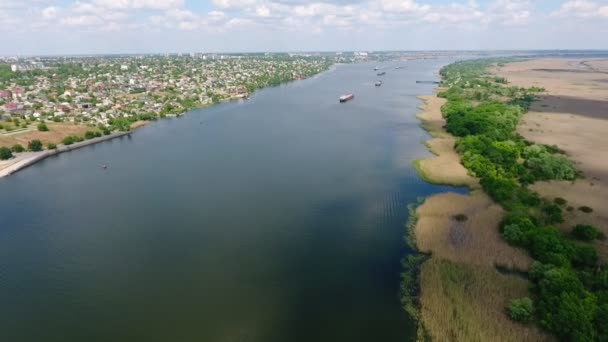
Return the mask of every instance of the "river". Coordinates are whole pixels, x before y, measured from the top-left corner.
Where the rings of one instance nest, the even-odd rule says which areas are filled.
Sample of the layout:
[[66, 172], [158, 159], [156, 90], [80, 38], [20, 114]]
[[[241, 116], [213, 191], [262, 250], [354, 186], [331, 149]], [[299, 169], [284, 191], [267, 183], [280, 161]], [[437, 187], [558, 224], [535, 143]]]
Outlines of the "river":
[[[417, 177], [411, 161], [430, 155], [422, 143], [428, 137], [414, 116], [420, 103], [415, 95], [433, 92], [433, 85], [415, 84], [415, 80], [437, 80], [436, 71], [448, 60], [421, 60], [404, 63], [390, 62], [378, 64], [388, 74], [378, 78], [372, 64], [342, 65], [312, 78], [256, 92], [249, 101], [233, 102], [193, 111], [180, 118], [160, 120], [124, 137], [54, 156], [0, 181], [0, 341], [247, 341], [258, 342], [309, 341], [405, 341], [412, 338], [413, 326], [398, 302], [400, 260], [408, 251], [403, 239], [408, 202], [449, 188], [427, 184]], [[353, 91], [355, 100], [339, 105], [339, 95]], [[385, 82], [380, 88], [373, 85], [377, 78]]]

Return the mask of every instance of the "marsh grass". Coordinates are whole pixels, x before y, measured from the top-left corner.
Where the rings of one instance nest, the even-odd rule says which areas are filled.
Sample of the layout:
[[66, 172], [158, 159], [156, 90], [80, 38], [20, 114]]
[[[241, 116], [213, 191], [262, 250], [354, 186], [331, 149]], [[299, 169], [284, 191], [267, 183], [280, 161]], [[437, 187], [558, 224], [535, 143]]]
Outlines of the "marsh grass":
[[[416, 245], [421, 252], [431, 254], [435, 257], [446, 259], [456, 262], [491, 267], [499, 265], [507, 269], [523, 271], [527, 270], [532, 260], [525, 251], [508, 245], [501, 237], [499, 231], [499, 224], [503, 216], [503, 211], [501, 207], [494, 203], [484, 194], [479, 191], [475, 191], [470, 195], [463, 195], [452, 193], [446, 193], [433, 196], [427, 199], [416, 211], [418, 218], [416, 226]], [[460, 221], [454, 218], [459, 215], [466, 215], [467, 220]]]
[[553, 339], [532, 325], [521, 325], [510, 320], [506, 315], [504, 309], [512, 299], [528, 296], [529, 283], [525, 279], [501, 274], [492, 266], [475, 266], [453, 262], [438, 258], [432, 258], [423, 264], [420, 276], [421, 280], [421, 316], [425, 332], [435, 341], [548, 341]]

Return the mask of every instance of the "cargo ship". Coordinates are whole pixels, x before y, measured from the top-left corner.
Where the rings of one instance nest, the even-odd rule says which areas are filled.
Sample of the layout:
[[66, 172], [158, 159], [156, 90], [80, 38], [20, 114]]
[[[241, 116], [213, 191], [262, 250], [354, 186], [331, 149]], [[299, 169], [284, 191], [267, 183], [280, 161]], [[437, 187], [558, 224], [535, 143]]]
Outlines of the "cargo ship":
[[382, 85], [382, 81], [376, 81], [375, 84], [376, 87], [378, 87]]
[[382, 76], [386, 74], [386, 72], [382, 71], [384, 72], [380, 72], [376, 74], [379, 76]]
[[346, 102], [350, 100], [354, 99], [354, 95], [352, 93], [350, 94], [343, 95], [339, 97], [339, 102], [342, 103]]

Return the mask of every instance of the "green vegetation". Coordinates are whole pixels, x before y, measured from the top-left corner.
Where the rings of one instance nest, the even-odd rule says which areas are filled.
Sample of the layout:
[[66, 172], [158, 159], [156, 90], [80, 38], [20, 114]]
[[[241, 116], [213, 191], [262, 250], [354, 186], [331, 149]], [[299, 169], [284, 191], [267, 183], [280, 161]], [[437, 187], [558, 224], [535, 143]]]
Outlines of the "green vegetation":
[[[530, 278], [533, 283], [532, 298], [515, 299], [506, 310], [510, 318], [524, 322], [532, 320], [562, 340], [577, 341], [608, 340], [608, 272], [603, 265], [599, 265], [597, 252], [592, 246], [575, 241], [573, 237], [580, 240], [591, 241], [601, 237], [596, 228], [589, 226], [576, 226], [571, 236], [562, 233], [552, 225], [563, 222], [561, 206], [566, 204], [565, 200], [556, 198], [554, 202], [545, 201], [528, 189], [528, 185], [540, 180], [573, 180], [578, 176], [571, 162], [556, 147], [532, 144], [517, 134], [516, 127], [521, 117], [527, 110], [540, 88], [527, 89], [507, 86], [503, 80], [487, 75], [486, 70], [491, 65], [510, 61], [505, 59], [483, 59], [455, 63], [442, 69], [443, 86], [449, 88], [438, 95], [448, 100], [442, 109], [448, 131], [458, 137], [456, 149], [469, 172], [479, 178], [484, 191], [507, 211], [501, 227], [502, 236], [511, 244], [526, 249], [536, 261], [530, 272]], [[591, 212], [592, 208], [580, 207], [582, 212]]]
[[42, 151], [43, 147], [43, 145], [41, 141], [36, 139], [37, 140], [33, 140], [28, 143], [28, 150], [35, 152], [38, 151]]
[[12, 158], [13, 157], [11, 149], [10, 149], [6, 147], [0, 147], [0, 160], [7, 160]]
[[88, 140], [88, 139], [92, 139], [96, 137], [95, 132], [91, 131], [86, 131], [84, 137], [84, 138]]
[[520, 299], [516, 299], [511, 302], [507, 309], [507, 312], [510, 318], [516, 321], [521, 322], [529, 322], [533, 317], [533, 303], [531, 299], [526, 297]]
[[595, 227], [590, 225], [584, 225], [580, 224], [575, 226], [572, 232], [573, 237], [579, 240], [586, 241], [592, 241], [598, 239], [603, 239], [604, 235]]
[[48, 143], [47, 145], [47, 149], [49, 150], [53, 150], [57, 148], [56, 144], [52, 143]]
[[16, 153], [20, 153], [25, 151], [25, 149], [22, 145], [18, 144], [16, 144], [11, 147], [11, 151]]
[[593, 212], [593, 209], [587, 206], [582, 206], [578, 208], [578, 210], [584, 213], [589, 213]]
[[71, 145], [75, 143], [77, 139], [77, 137], [73, 136], [66, 136], [62, 141], [63, 144], [66, 145]]
[[42, 132], [49, 131], [49, 129], [47, 125], [43, 122], [39, 124], [38, 125], [37, 127], [39, 131], [44, 131]]
[[[418, 320], [419, 318], [419, 313], [418, 309], [419, 305], [419, 300], [420, 286], [419, 277], [420, 267], [424, 261], [428, 258], [426, 255], [418, 254], [410, 254], [401, 261], [402, 265], [400, 295], [402, 305], [405, 310], [413, 319]], [[405, 240], [409, 247], [415, 250], [416, 246], [415, 237], [415, 227], [417, 220], [415, 205], [408, 205], [409, 219], [406, 226], [406, 235]], [[417, 204], [420, 205], [421, 201]]]

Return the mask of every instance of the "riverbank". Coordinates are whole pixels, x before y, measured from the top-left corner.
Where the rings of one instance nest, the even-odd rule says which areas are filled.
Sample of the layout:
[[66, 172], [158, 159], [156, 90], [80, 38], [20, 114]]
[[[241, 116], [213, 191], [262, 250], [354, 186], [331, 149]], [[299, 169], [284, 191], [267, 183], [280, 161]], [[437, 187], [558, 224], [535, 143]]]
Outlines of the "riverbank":
[[0, 178], [9, 176], [38, 162], [48, 157], [61, 153], [77, 149], [94, 144], [131, 134], [133, 132], [130, 131], [126, 132], [117, 132], [104, 136], [87, 140], [69, 145], [58, 145], [56, 149], [40, 151], [41, 152], [29, 152], [19, 153], [12, 159], [0, 162]]
[[454, 148], [455, 138], [444, 129], [445, 122], [440, 109], [446, 101], [435, 94], [420, 97], [424, 102], [421, 113], [417, 115], [425, 129], [433, 138], [425, 143], [435, 156], [414, 162], [422, 178], [432, 183], [470, 187], [470, 195], [443, 193], [429, 197], [415, 210], [416, 222], [414, 229], [415, 243], [418, 250], [431, 256], [422, 265], [419, 272], [420, 289], [419, 300], [419, 329], [434, 341], [504, 341], [547, 340], [547, 336], [534, 327], [517, 324], [507, 318], [504, 309], [511, 299], [527, 296], [530, 283], [520, 277], [499, 272], [496, 267], [519, 272], [527, 270], [533, 260], [523, 251], [510, 246], [500, 237], [499, 226], [504, 210], [489, 198], [480, 188], [478, 179], [471, 177], [460, 161], [460, 157]]

